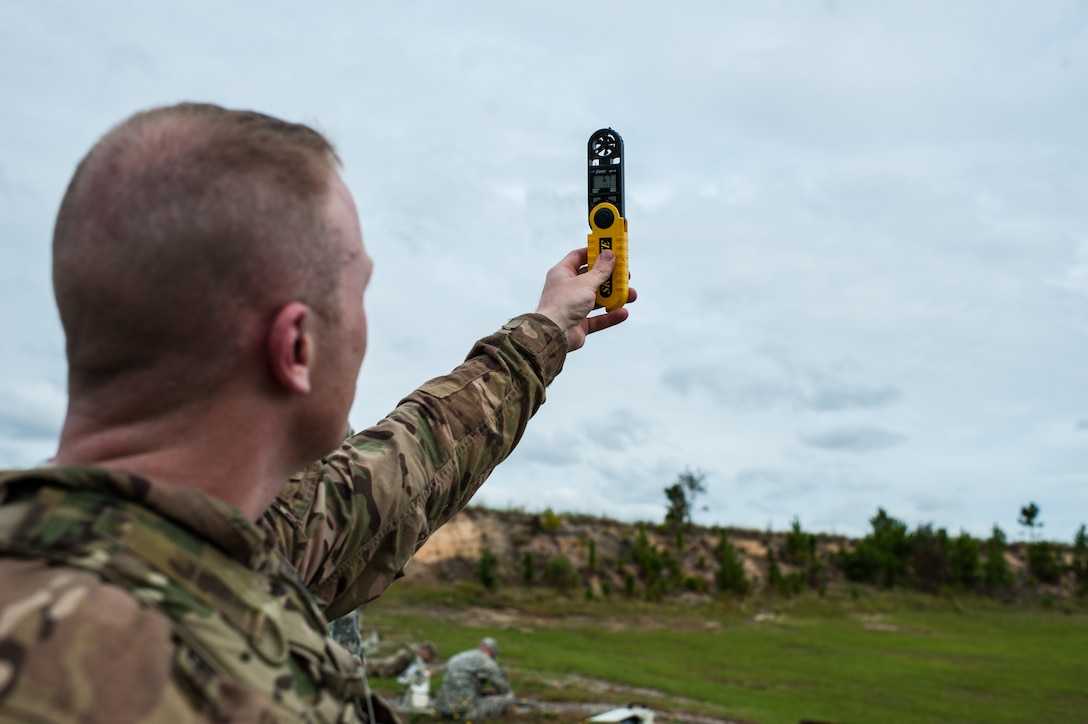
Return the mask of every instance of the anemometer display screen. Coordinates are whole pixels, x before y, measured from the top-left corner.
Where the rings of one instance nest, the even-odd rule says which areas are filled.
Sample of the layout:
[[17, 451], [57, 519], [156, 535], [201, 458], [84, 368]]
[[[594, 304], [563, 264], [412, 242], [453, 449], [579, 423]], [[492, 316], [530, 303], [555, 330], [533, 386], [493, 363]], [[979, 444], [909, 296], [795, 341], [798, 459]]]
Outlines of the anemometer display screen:
[[609, 174], [601, 174], [593, 176], [593, 181], [592, 186], [593, 190], [613, 189], [617, 187], [616, 181], [617, 177], [615, 173]]

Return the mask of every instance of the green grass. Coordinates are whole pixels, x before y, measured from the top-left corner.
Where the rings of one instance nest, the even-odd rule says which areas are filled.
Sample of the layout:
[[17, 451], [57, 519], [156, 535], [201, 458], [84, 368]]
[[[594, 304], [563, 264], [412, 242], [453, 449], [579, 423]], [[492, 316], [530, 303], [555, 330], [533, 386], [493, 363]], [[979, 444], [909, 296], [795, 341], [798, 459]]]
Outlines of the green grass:
[[[1088, 614], [1082, 609], [1009, 608], [988, 600], [937, 598], [918, 594], [865, 592], [856, 598], [845, 594], [698, 604], [588, 601], [542, 593], [509, 593], [481, 599], [471, 587], [440, 591], [415, 591], [396, 587], [365, 610], [364, 630], [377, 628], [385, 640], [435, 640], [442, 659], [476, 644], [483, 634], [499, 638], [503, 661], [519, 694], [535, 699], [598, 702], [601, 710], [639, 699], [662, 714], [679, 711], [754, 722], [797, 722], [804, 719], [838, 722], [1083, 722], [1088, 714]], [[600, 682], [631, 688], [601, 689]], [[480, 604], [497, 607], [490, 615]]]

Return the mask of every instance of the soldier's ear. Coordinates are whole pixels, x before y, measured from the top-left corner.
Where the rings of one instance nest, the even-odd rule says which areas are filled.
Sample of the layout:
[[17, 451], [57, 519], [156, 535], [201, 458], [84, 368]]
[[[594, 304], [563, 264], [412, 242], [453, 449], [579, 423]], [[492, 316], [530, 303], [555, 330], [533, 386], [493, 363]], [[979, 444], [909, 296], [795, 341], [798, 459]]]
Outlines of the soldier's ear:
[[311, 391], [311, 376], [314, 348], [310, 329], [314, 318], [313, 313], [307, 305], [300, 302], [290, 302], [280, 309], [274, 317], [267, 336], [267, 354], [273, 378], [289, 392], [306, 395]]

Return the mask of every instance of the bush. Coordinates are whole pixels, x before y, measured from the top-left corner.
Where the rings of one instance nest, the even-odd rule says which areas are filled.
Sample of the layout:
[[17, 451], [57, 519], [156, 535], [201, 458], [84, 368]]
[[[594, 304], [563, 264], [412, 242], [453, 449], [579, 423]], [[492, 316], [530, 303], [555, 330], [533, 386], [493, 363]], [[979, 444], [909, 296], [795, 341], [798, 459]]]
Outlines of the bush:
[[786, 582], [780, 567], [777, 562], [775, 557], [773, 548], [770, 546], [767, 547], [767, 581], [766, 588], [769, 590], [776, 590], [781, 593], [787, 593]]
[[696, 593], [706, 593], [708, 589], [707, 580], [699, 576], [687, 576], [684, 581], [684, 586], [685, 590]]
[[523, 553], [522, 560], [522, 583], [527, 586], [532, 586], [535, 581], [535, 572], [532, 554], [527, 551]]
[[684, 577], [680, 561], [675, 558], [667, 551], [663, 551], [661, 554], [663, 570], [668, 574], [661, 581], [663, 588], [670, 586], [678, 587], [682, 585]]
[[1012, 575], [1004, 556], [1007, 540], [1003, 531], [995, 524], [991, 536], [986, 543], [986, 561], [983, 568], [983, 580], [987, 589], [993, 593], [1007, 589], [1013, 581]]
[[540, 519], [541, 528], [546, 532], [553, 533], [557, 531], [561, 528], [563, 523], [562, 518], [558, 515], [549, 507], [541, 514]]
[[1078, 530], [1074, 539], [1071, 568], [1074, 578], [1078, 595], [1088, 594], [1088, 533], [1083, 523]]
[[665, 590], [663, 581], [659, 580], [644, 587], [644, 598], [648, 601], [661, 601], [664, 597]]
[[840, 564], [846, 578], [851, 582], [873, 583], [877, 581], [881, 565], [881, 557], [878, 550], [872, 545], [863, 540], [859, 541], [853, 550], [841, 552]]
[[791, 525], [791, 530], [786, 534], [785, 544], [787, 561], [791, 564], [807, 568], [816, 557], [816, 536], [803, 532], [798, 518], [795, 517]]
[[1060, 582], [1063, 569], [1056, 547], [1052, 543], [1045, 541], [1029, 543], [1027, 553], [1028, 569], [1031, 576], [1037, 582], [1048, 584], [1056, 584]]
[[938, 594], [949, 578], [949, 551], [950, 547], [946, 531], [942, 528], [934, 531], [932, 524], [919, 525], [909, 537], [911, 568], [915, 583], [921, 589], [929, 593]]
[[787, 533], [785, 543], [787, 561], [801, 568], [803, 572], [795, 573], [790, 576], [801, 579], [799, 587], [795, 581], [789, 587], [799, 593], [805, 584], [812, 588], [820, 588], [823, 584], [822, 578], [823, 566], [817, 555], [817, 540], [815, 535], [803, 531], [799, 519], [795, 517], [791, 525], [791, 530]]
[[631, 552], [640, 577], [647, 588], [654, 588], [661, 580], [667, 564], [666, 556], [654, 545], [650, 542], [643, 523], [638, 525], [639, 533], [632, 547]]
[[577, 579], [574, 567], [569, 558], [562, 554], [556, 554], [546, 562], [543, 574], [546, 581], [561, 592], [566, 592], [576, 583]]
[[480, 553], [480, 558], [477, 569], [478, 578], [482, 586], [489, 591], [494, 591], [497, 587], [499, 582], [498, 571], [499, 559], [491, 550], [489, 545], [484, 544]]
[[715, 575], [715, 582], [718, 592], [731, 592], [743, 595], [747, 594], [750, 589], [750, 584], [735, 549], [727, 537], [725, 532], [721, 531], [719, 535], [719, 541], [715, 551], [719, 564], [719, 568]]
[[873, 531], [859, 542], [853, 551], [844, 552], [840, 558], [844, 573], [849, 580], [857, 582], [873, 583], [886, 587], [892, 587], [902, 580], [906, 572], [910, 545], [907, 534], [907, 527], [903, 522], [887, 515], [883, 508], [878, 508], [878, 512], [870, 521]]
[[949, 579], [951, 584], [967, 589], [972, 589], [977, 585], [981, 577], [980, 552], [979, 542], [962, 530], [958, 537], [952, 540], [949, 553]]

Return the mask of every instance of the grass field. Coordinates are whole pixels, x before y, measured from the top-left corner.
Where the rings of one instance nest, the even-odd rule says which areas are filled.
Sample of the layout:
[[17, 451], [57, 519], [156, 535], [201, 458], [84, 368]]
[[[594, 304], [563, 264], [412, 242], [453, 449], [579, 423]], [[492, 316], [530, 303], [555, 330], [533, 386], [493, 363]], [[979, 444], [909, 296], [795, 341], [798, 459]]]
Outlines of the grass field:
[[[941, 598], [902, 592], [844, 591], [782, 599], [690, 603], [581, 600], [533, 590], [482, 598], [474, 589], [418, 590], [396, 587], [365, 610], [364, 633], [377, 628], [384, 642], [430, 639], [437, 644], [441, 661], [490, 634], [499, 639], [504, 664], [519, 695], [535, 701], [593, 703], [598, 712], [638, 700], [655, 710], [660, 721], [695, 715], [733, 721], [768, 723], [810, 721], [841, 722], [1088, 722], [1088, 612], [1082, 607], [1009, 607], [990, 600]], [[375, 681], [378, 691], [395, 691], [395, 681]], [[536, 716], [574, 721], [586, 717], [580, 714]]]

